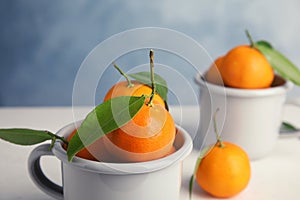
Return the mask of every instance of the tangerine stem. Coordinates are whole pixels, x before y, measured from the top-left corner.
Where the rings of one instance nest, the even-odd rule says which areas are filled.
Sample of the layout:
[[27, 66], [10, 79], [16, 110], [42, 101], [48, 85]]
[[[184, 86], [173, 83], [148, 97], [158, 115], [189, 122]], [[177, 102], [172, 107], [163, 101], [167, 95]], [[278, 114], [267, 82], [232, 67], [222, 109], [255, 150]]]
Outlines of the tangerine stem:
[[60, 140], [66, 144], [68, 144], [68, 142], [64, 137], [60, 136], [59, 136], [48, 131], [46, 131], [47, 134], [51, 136], [53, 140], [59, 139]]
[[151, 81], [151, 85], [152, 91], [148, 105], [151, 106], [152, 106], [152, 104], [156, 90], [155, 82], [154, 77], [154, 53], [153, 49], [150, 49], [149, 58], [150, 56], [150, 69]]
[[218, 107], [214, 114], [213, 121], [214, 127], [214, 131], [216, 135], [217, 139], [217, 143], [219, 146], [219, 147], [223, 148], [224, 146], [222, 139], [218, 131], [217, 124], [216, 120], [217, 121], [216, 117], [218, 112], [219, 112], [220, 109]]
[[128, 84], [127, 87], [133, 87], [134, 85], [131, 81], [129, 77], [114, 63], [113, 64], [113, 65], [119, 72], [127, 81]]
[[250, 43], [250, 45], [253, 49], [254, 45], [254, 42], [252, 38], [252, 37], [247, 29], [246, 28], [245, 32]]

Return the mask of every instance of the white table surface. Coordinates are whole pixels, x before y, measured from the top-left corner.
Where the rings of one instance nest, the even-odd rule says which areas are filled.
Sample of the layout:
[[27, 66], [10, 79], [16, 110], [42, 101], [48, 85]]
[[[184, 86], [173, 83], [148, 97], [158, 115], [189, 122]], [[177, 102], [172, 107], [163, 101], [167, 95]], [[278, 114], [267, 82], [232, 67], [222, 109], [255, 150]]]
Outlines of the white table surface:
[[[291, 138], [279, 139], [277, 144], [272, 153], [268, 156], [260, 160], [252, 161], [251, 165], [252, 169], [252, 175], [251, 180], [247, 188], [242, 193], [230, 199], [261, 200], [290, 200], [299, 199], [300, 195], [300, 140], [295, 137]], [[34, 146], [17, 146], [0, 140], [0, 200], [50, 200], [52, 199], [37, 188], [30, 179], [27, 170], [27, 159]], [[73, 117], [72, 107], [20, 107], [18, 108], [0, 108], [0, 128], [24, 127], [29, 128], [49, 130], [55, 132], [66, 124], [73, 122]], [[196, 133], [199, 120], [199, 110], [197, 106], [187, 106], [180, 109], [177, 107], [171, 107], [171, 112], [178, 123], [191, 133], [192, 136]], [[188, 182], [193, 170], [198, 153], [193, 151], [183, 164], [182, 186], [180, 196], [180, 200], [188, 200]], [[42, 157], [42, 166], [46, 174], [55, 182], [61, 184], [61, 174], [59, 161], [53, 157]], [[283, 118], [291, 122], [300, 127], [300, 108], [288, 106], [285, 106]], [[194, 200], [201, 199], [214, 199], [201, 190], [195, 182], [193, 197]], [[84, 117], [92, 108], [87, 107], [75, 108], [76, 119]]]

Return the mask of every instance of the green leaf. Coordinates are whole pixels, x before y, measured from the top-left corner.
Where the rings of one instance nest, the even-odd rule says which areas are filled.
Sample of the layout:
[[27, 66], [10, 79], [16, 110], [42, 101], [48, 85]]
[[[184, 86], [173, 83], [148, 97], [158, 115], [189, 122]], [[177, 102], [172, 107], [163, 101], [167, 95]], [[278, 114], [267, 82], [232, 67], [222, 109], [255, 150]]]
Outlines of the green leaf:
[[77, 131], [69, 142], [67, 151], [68, 159], [70, 162], [74, 156], [81, 150], [103, 136], [115, 130], [129, 122], [138, 112], [141, 109], [145, 102], [146, 96], [142, 95], [141, 97], [125, 96], [116, 97], [109, 100], [99, 105], [91, 111], [83, 121]]
[[294, 64], [278, 51], [273, 48], [268, 42], [264, 41], [259, 41], [254, 44], [254, 45], [267, 59], [268, 60], [275, 71], [284, 78], [291, 81], [297, 85], [300, 85], [300, 71]]
[[295, 127], [295, 126], [288, 122], [283, 121], [280, 128], [280, 132], [291, 132], [299, 130]]
[[[166, 103], [167, 100], [167, 96], [168, 90], [167, 83], [165, 79], [159, 75], [155, 73], [154, 72], [154, 76], [156, 87], [156, 91], [162, 98]], [[131, 77], [142, 83], [143, 83], [151, 87], [151, 78], [150, 80], [151, 75], [150, 72], [138, 72], [140, 73], [131, 74], [127, 74]]]
[[192, 192], [195, 179], [195, 174], [193, 174], [190, 179], [189, 184], [189, 199], [191, 200], [192, 198]]
[[265, 47], [273, 49], [273, 46], [268, 42], [264, 40], [260, 40], [262, 41], [259, 41], [255, 43], [254, 42], [254, 47], [256, 45], [265, 46]]
[[49, 140], [53, 139], [54, 134], [47, 131], [35, 130], [19, 128], [16, 128], [12, 129], [0, 129], [0, 138], [4, 140], [15, 144], [24, 145], [31, 145], [36, 144]]
[[211, 146], [208, 146], [201, 150], [200, 154], [196, 162], [193, 174], [190, 179], [189, 186], [189, 198], [192, 199], [192, 192], [195, 179], [196, 174], [199, 166], [203, 158], [207, 155], [214, 145], [209, 145]]

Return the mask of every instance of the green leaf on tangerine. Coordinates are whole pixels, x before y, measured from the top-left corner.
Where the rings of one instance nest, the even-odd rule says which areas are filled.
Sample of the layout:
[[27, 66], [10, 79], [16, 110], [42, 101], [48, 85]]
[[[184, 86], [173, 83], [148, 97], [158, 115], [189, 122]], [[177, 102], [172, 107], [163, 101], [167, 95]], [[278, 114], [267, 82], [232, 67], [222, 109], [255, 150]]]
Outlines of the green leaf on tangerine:
[[255, 48], [257, 48], [267, 59], [268, 60], [275, 71], [284, 78], [291, 81], [297, 85], [300, 85], [300, 70], [288, 59], [282, 54], [278, 51], [273, 48], [268, 42], [264, 41], [259, 41], [255, 43], [254, 44]]
[[189, 199], [191, 200], [192, 198], [192, 192], [195, 179], [195, 174], [193, 174], [190, 179], [189, 184]]
[[260, 40], [262, 41], [256, 41], [258, 42], [254, 43], [254, 47], [256, 45], [265, 46], [267, 48], [273, 49], [273, 46], [268, 42], [264, 40]]
[[109, 100], [99, 105], [92, 110], [85, 118], [80, 126], [77, 131], [69, 142], [67, 151], [68, 159], [70, 162], [76, 154], [81, 150], [103, 136], [119, 128], [127, 123], [135, 116], [145, 103], [146, 96], [142, 95], [141, 97], [125, 96], [116, 97]]
[[0, 138], [4, 140], [15, 144], [22, 145], [32, 145], [37, 144], [43, 142], [47, 140], [52, 140], [54, 136], [54, 134], [49, 132], [50, 131], [39, 130], [35, 130], [20, 128], [14, 128], [10, 129], [0, 129]]
[[[156, 91], [162, 98], [166, 103], [167, 100], [167, 96], [168, 90], [167, 83], [165, 79], [159, 75], [155, 73], [154, 72], [154, 76], [156, 87]], [[138, 72], [140, 73], [131, 74], [127, 74], [131, 77], [138, 81], [147, 85], [151, 87], [151, 78], [150, 80], [151, 75], [150, 72]]]
[[189, 183], [189, 197], [191, 200], [192, 196], [192, 192], [195, 179], [198, 168], [202, 160], [209, 152], [213, 147], [215, 145], [211, 145], [209, 146], [208, 146], [202, 149], [198, 158], [197, 159], [194, 169], [193, 175], [191, 177]]

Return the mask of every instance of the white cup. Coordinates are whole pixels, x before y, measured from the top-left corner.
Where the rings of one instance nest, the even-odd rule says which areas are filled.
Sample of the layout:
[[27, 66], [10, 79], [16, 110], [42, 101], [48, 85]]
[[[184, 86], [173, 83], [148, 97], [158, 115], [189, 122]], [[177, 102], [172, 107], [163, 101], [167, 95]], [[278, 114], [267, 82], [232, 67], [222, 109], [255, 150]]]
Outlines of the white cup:
[[195, 79], [200, 88], [200, 129], [197, 142], [200, 142], [202, 146], [210, 145], [216, 141], [216, 137], [213, 124], [213, 115], [219, 107], [220, 111], [217, 115], [217, 126], [223, 140], [234, 143], [242, 147], [247, 153], [251, 160], [260, 158], [268, 154], [273, 148], [277, 140], [282, 118], [282, 112], [287, 93], [292, 88], [293, 84], [290, 82], [284, 80], [280, 77], [276, 76], [272, 87], [264, 89], [240, 89], [225, 87], [219, 85], [211, 84], [203, 80], [202, 75], [197, 75]]
[[[92, 161], [75, 157], [72, 162], [68, 162], [66, 152], [62, 146], [61, 142], [55, 142], [53, 149], [49, 151], [49, 144], [44, 144], [39, 146], [32, 151], [29, 157], [28, 162], [30, 176], [36, 185], [43, 191], [54, 198], [62, 200], [82, 200], [86, 199], [91, 200], [96, 200], [100, 199], [107, 200], [116, 200], [120, 199], [125, 200], [163, 200], [170, 199], [174, 200], [179, 199], [179, 193], [181, 185], [181, 175], [182, 161], [192, 151], [192, 140], [189, 134], [181, 127], [177, 126], [177, 132], [174, 144], [177, 150], [173, 153], [163, 158], [151, 161], [134, 163], [111, 163]], [[47, 178], [42, 171], [40, 163], [40, 158], [45, 155], [54, 155], [62, 162], [62, 174], [63, 186], [56, 185]], [[76, 126], [74, 124], [70, 124], [58, 131], [58, 135], [67, 137], [73, 131]]]

